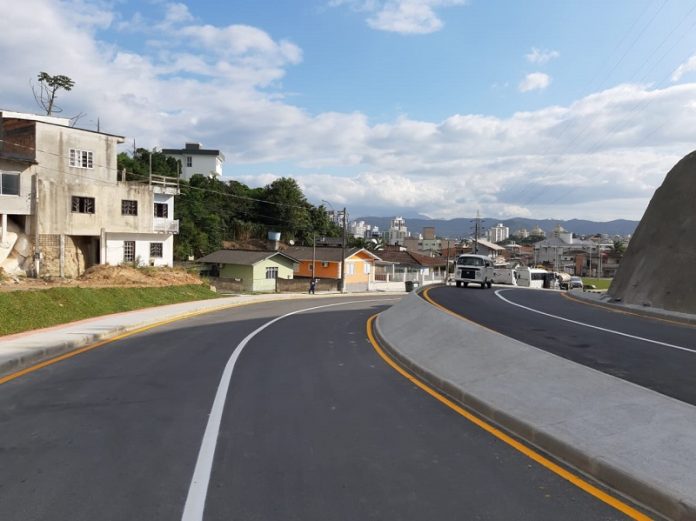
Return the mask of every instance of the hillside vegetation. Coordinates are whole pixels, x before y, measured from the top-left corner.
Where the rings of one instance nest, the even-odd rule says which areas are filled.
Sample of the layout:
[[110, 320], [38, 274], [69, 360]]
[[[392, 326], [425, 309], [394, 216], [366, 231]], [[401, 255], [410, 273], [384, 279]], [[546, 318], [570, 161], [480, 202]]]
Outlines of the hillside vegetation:
[[[237, 181], [224, 181], [195, 174], [190, 180], [180, 182], [180, 195], [176, 197], [174, 218], [179, 219], [179, 234], [175, 236], [174, 255], [176, 260], [185, 260], [190, 256], [198, 258], [221, 248], [224, 241], [242, 242], [251, 239], [266, 239], [268, 231], [281, 232], [283, 241], [293, 240], [298, 244], [311, 245], [313, 235], [331, 237], [339, 237], [342, 231], [330, 219], [324, 206], [315, 207], [308, 202], [296, 181], [290, 178], [280, 178], [261, 188], [251, 188]], [[131, 156], [122, 152], [118, 157], [118, 169], [126, 171], [128, 180], [145, 182], [149, 179], [150, 157], [152, 158], [152, 175], [176, 178], [180, 167], [176, 160], [161, 153], [139, 149]]]

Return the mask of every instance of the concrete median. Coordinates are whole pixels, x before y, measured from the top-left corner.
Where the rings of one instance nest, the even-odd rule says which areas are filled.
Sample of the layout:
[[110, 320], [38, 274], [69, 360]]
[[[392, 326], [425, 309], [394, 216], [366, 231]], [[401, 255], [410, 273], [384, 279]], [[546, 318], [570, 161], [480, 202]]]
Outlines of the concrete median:
[[537, 447], [666, 517], [678, 520], [696, 520], [696, 407], [535, 348], [444, 312], [413, 294], [379, 315], [375, 325], [377, 334], [384, 347], [407, 368], [455, 400]]

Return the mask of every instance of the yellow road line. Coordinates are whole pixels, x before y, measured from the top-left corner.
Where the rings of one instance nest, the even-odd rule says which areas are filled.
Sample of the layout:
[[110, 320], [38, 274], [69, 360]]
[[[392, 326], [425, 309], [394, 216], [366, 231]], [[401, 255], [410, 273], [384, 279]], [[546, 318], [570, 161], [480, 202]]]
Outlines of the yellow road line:
[[589, 306], [603, 309], [611, 312], [659, 321], [675, 325], [685, 326], [691, 328], [696, 328], [696, 325], [690, 323], [658, 317], [652, 315], [642, 314], [621, 309], [617, 309], [607, 306], [586, 301], [572, 296], [565, 293], [561, 293], [561, 296], [569, 300]]
[[482, 429], [574, 485], [603, 502], [620, 511], [632, 519], [642, 521], [649, 521], [651, 518], [633, 508], [625, 503], [603, 491], [560, 466], [506, 434], [497, 428], [477, 417], [406, 371], [384, 352], [375, 339], [372, 329], [373, 323], [377, 315], [374, 315], [367, 320], [367, 336], [374, 349], [383, 360], [401, 375], [439, 401]]
[[110, 338], [99, 341], [63, 354], [38, 363], [0, 378], [0, 385], [43, 368], [49, 366], [110, 343], [151, 329], [177, 321], [208, 313], [225, 310], [231, 308], [242, 306], [251, 303], [236, 303], [234, 304], [193, 312], [167, 319], [132, 330]]

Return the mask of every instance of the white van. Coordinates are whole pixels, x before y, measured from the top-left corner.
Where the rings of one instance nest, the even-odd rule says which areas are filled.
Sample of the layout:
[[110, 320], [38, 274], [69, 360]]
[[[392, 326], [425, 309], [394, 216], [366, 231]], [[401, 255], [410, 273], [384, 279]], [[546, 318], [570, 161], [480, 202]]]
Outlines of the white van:
[[474, 283], [479, 284], [482, 289], [492, 287], [493, 277], [493, 266], [491, 260], [487, 257], [482, 255], [468, 254], [463, 254], [458, 256], [455, 269], [454, 278], [457, 287], [467, 287], [469, 283]]
[[528, 268], [519, 268], [516, 270], [517, 274], [517, 285], [519, 286], [535, 288], [544, 288], [544, 282], [549, 275], [548, 271], [542, 269]]

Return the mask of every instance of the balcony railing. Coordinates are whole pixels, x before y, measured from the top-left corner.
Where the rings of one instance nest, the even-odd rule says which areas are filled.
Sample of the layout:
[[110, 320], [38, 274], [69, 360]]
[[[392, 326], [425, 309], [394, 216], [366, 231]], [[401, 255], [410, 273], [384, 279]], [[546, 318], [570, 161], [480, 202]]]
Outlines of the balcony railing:
[[154, 218], [153, 227], [153, 232], [160, 233], [179, 234], [179, 220], [166, 219], [162, 218]]

